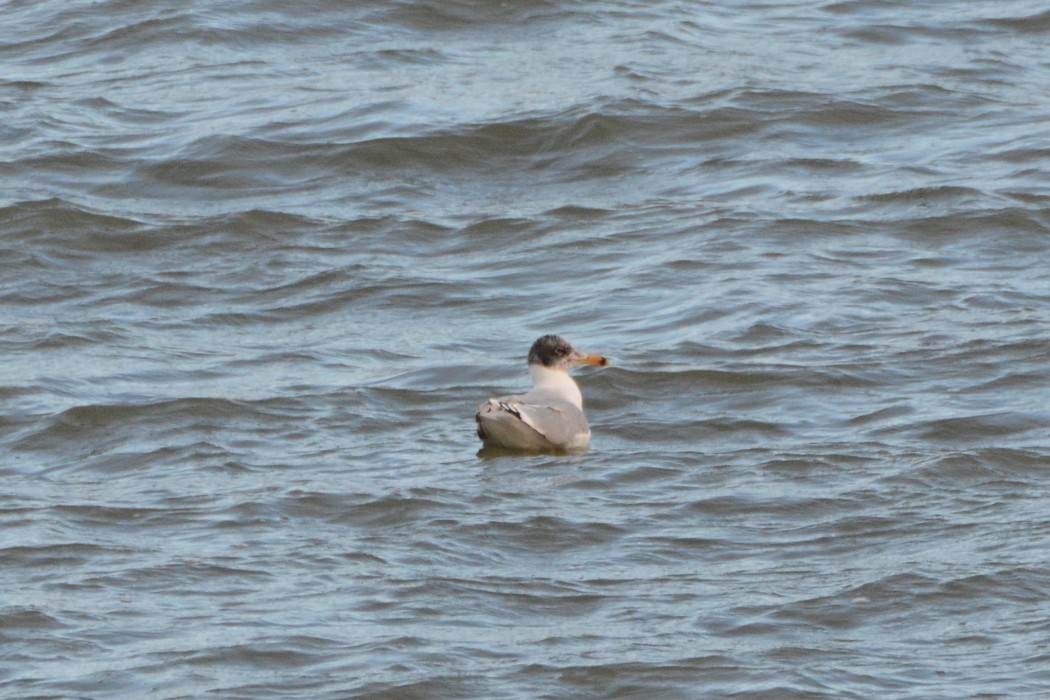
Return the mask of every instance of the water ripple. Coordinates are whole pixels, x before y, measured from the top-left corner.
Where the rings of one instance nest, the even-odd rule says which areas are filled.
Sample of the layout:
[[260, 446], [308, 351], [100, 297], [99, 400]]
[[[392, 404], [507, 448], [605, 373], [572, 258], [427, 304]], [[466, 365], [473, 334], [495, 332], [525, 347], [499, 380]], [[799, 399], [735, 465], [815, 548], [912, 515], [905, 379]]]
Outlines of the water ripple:
[[[623, 3], [382, 2], [366, 6], [314, 0], [290, 8], [252, 0], [176, 5], [47, 1], [6, 7], [0, 128], [0, 456], [0, 633], [9, 648], [0, 696], [228, 697], [1036, 697], [1045, 695], [1047, 439], [1047, 284], [1046, 11], [1024, 0], [945, 5], [859, 2]], [[594, 438], [585, 456], [479, 454], [472, 414], [481, 400], [526, 388], [525, 352], [535, 337], [551, 331], [612, 358], [612, 366], [577, 372]]]

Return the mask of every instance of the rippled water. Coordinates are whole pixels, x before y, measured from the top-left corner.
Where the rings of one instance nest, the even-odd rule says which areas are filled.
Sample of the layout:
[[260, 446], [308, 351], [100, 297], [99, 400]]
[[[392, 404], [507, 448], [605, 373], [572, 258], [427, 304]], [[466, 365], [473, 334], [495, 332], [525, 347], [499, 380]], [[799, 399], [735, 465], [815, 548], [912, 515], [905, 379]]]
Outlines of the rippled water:
[[[879, 698], [1044, 697], [1050, 690], [1050, 368], [1050, 52], [1050, 14], [1041, 2], [492, 2], [104, 2], [7, 1], [0, 36], [0, 583], [0, 693], [3, 697], [444, 698], [622, 697]], [[594, 435], [586, 456], [478, 456], [472, 413], [484, 398], [525, 388], [524, 354], [534, 337], [550, 331], [614, 359], [612, 367], [578, 373]]]

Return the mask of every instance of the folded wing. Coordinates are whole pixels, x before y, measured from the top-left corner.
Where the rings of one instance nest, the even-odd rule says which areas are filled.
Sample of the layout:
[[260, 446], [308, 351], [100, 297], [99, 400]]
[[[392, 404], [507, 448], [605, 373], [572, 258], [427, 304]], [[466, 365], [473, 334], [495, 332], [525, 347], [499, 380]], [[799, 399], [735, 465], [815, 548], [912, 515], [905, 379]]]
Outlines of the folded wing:
[[570, 402], [559, 399], [546, 399], [541, 402], [530, 401], [531, 396], [512, 396], [490, 400], [481, 405], [476, 415], [479, 436], [487, 447], [499, 447], [515, 449], [548, 449], [571, 450], [586, 447], [589, 441], [590, 431], [583, 412]]

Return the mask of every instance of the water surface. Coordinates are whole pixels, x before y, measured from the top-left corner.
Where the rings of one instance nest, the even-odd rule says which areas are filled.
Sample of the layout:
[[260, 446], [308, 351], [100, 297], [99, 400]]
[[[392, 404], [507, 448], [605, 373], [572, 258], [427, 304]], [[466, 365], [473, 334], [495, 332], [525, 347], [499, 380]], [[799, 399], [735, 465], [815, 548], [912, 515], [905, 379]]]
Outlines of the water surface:
[[[847, 2], [382, 2], [356, 8], [335, 2], [7, 2], [0, 44], [0, 548], [0, 696], [97, 698], [598, 697], [896, 698], [1043, 697], [1050, 688], [1048, 539], [1050, 250], [1048, 13], [1042, 3], [1008, 0], [961, 3]], [[525, 388], [524, 356], [534, 337], [551, 331], [613, 359], [613, 366], [578, 373], [594, 437], [586, 455], [479, 458], [472, 413], [484, 398]]]

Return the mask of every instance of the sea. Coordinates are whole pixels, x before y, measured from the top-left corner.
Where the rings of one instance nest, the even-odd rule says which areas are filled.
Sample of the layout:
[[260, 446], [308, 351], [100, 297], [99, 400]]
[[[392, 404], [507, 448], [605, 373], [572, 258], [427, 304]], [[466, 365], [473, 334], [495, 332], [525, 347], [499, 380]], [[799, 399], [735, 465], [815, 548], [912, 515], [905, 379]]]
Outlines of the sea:
[[[1050, 698], [1050, 9], [1036, 0], [380, 0], [364, 3], [335, 0], [0, 0], [0, 698], [149, 699], [939, 699]], [[593, 435], [587, 453], [571, 455], [479, 452], [473, 414], [484, 400], [529, 389], [525, 358], [533, 339], [550, 332], [612, 362], [575, 372]]]

